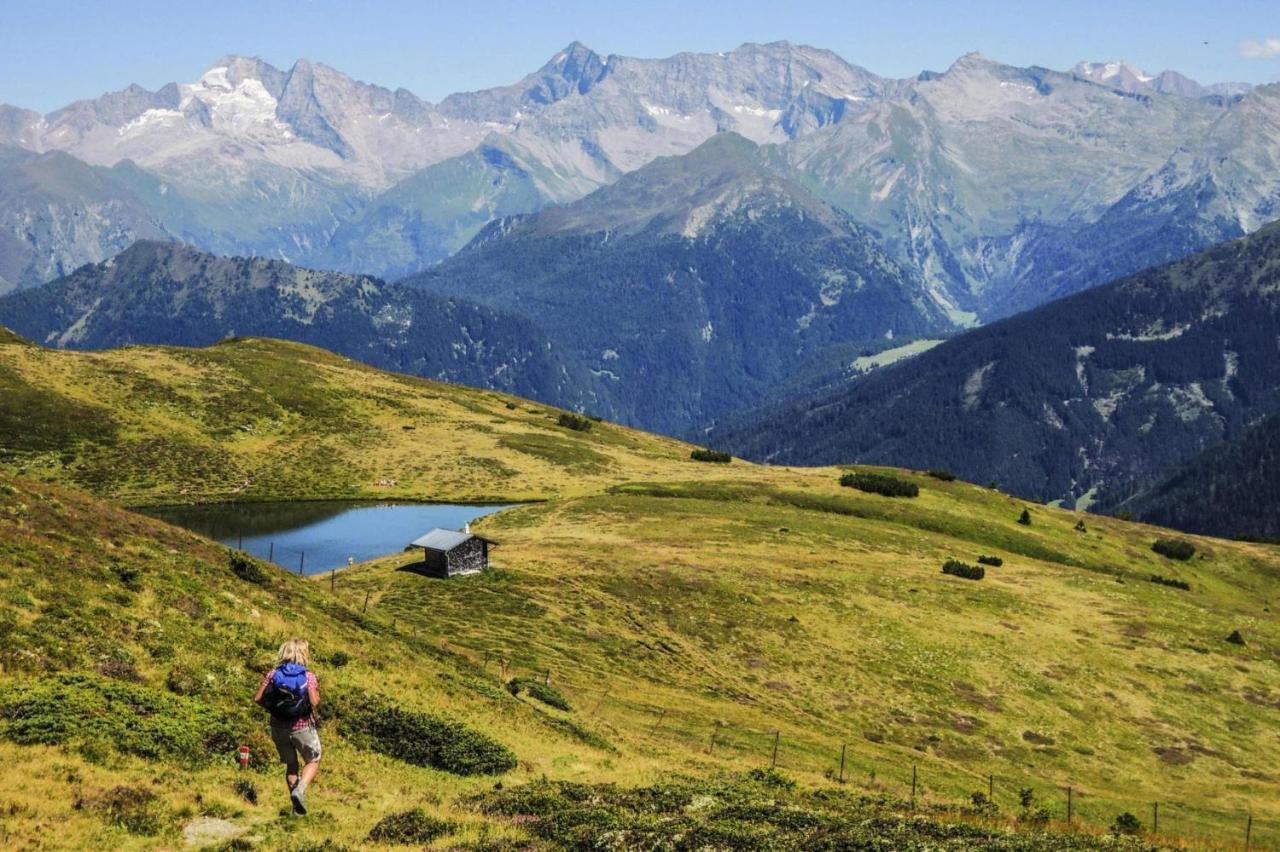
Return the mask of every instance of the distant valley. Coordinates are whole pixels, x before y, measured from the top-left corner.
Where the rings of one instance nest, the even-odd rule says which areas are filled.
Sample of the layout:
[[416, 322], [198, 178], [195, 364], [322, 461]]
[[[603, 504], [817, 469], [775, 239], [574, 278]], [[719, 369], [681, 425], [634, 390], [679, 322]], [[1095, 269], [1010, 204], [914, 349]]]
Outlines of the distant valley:
[[[913, 359], [810, 394], [715, 431], [712, 440], [748, 457], [790, 464], [814, 464], [859, 461], [921, 468], [942, 467], [972, 481], [990, 482], [1020, 495], [1109, 510], [1225, 439], [1238, 438], [1251, 425], [1280, 409], [1280, 372], [1276, 370], [1280, 322], [1280, 225], [1269, 226], [1249, 237], [1222, 244], [1185, 260], [1141, 273], [954, 338]], [[1212, 524], [1218, 534], [1246, 531], [1252, 523], [1229, 529]], [[1171, 523], [1175, 516], [1160, 512], [1152, 517]]]

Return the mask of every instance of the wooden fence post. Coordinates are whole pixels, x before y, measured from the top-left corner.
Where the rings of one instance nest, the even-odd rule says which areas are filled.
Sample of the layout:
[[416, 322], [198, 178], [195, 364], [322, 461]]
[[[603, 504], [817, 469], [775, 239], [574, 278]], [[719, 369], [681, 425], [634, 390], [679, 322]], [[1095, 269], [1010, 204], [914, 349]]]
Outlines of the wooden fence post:
[[299, 567], [298, 572], [299, 576], [303, 576], [304, 570], [305, 556], [305, 552], [301, 552], [300, 555]]
[[993, 801], [994, 779], [993, 774], [989, 774], [988, 797], [988, 802]]
[[913, 764], [911, 790], [911, 806], [914, 811], [916, 804], [917, 778], [917, 768], [915, 764]]
[[845, 761], [847, 744], [842, 743], [841, 748], [840, 765], [838, 779], [840, 784], [844, 784]]
[[1154, 834], [1158, 833], [1158, 821], [1159, 817], [1158, 806], [1158, 802], [1153, 802], [1152, 809], [1153, 807], [1153, 818], [1152, 833]]
[[363, 605], [362, 610], [362, 614], [367, 613], [367, 609], [370, 598], [371, 590], [366, 590], [366, 594]]
[[272, 541], [269, 545], [269, 553], [268, 562], [274, 563], [274, 542]]
[[709, 754], [713, 754], [717, 736], [720, 726], [720, 720], [715, 720], [709, 746]]
[[776, 769], [780, 735], [780, 730], [776, 730], [773, 748], [771, 767], [771, 769]]
[[1067, 787], [1067, 823], [1069, 827], [1072, 822], [1073, 800], [1073, 788], [1070, 786]]
[[1247, 820], [1245, 839], [1245, 848], [1246, 850], [1250, 847], [1252, 820], [1252, 815], [1249, 813]]
[[331, 571], [331, 594], [336, 593], [336, 569]]

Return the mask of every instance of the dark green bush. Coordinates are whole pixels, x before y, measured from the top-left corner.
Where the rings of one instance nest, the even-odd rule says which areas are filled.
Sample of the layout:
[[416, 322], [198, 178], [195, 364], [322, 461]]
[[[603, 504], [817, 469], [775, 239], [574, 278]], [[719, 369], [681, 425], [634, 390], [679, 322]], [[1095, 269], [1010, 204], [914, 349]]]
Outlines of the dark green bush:
[[350, 655], [342, 651], [335, 651], [330, 657], [330, 664], [335, 668], [342, 668], [349, 664], [351, 659]]
[[1030, 526], [1032, 522], [1030, 514], [1028, 509], [1024, 508], [1018, 519], [1018, 523], [1026, 526]]
[[977, 560], [982, 565], [994, 567], [1001, 567], [1003, 564], [1003, 559], [997, 556], [980, 555]]
[[1128, 812], [1123, 812], [1115, 818], [1110, 829], [1113, 834], [1134, 835], [1140, 833], [1142, 829], [1142, 824], [1134, 815]]
[[979, 791], [972, 793], [970, 798], [971, 806], [970, 810], [976, 815], [991, 818], [999, 814], [999, 806], [987, 796], [987, 794]]
[[267, 572], [257, 560], [245, 553], [234, 550], [230, 552], [229, 563], [231, 570], [238, 578], [247, 582], [259, 585], [265, 585], [269, 578]]
[[1151, 582], [1170, 587], [1186, 591], [1190, 590], [1190, 584], [1184, 581], [1173, 578], [1168, 578], [1154, 573], [1150, 578]]
[[1196, 549], [1190, 542], [1179, 539], [1157, 539], [1152, 546], [1153, 551], [1167, 558], [1182, 561], [1189, 560], [1194, 554]]
[[118, 564], [110, 566], [112, 571], [126, 589], [136, 592], [142, 590], [140, 573], [135, 567]]
[[972, 580], [980, 580], [984, 578], [985, 574], [985, 569], [980, 566], [975, 566], [964, 563], [954, 559], [948, 559], [944, 564], [942, 568], [942, 573]]
[[699, 448], [692, 451], [690, 456], [692, 460], [703, 462], [718, 463], [730, 463], [732, 459], [731, 455], [725, 452]]
[[913, 498], [918, 496], [919, 489], [916, 484], [899, 479], [895, 477], [881, 474], [856, 472], [852, 472], [842, 475], [840, 482], [842, 486], [855, 488], [864, 492], [873, 493], [889, 497], [904, 497]]
[[118, 786], [94, 797], [76, 799], [72, 807], [96, 812], [109, 824], [118, 826], [135, 835], [152, 836], [159, 834], [166, 823], [155, 794], [149, 790], [139, 787]]
[[431, 816], [418, 807], [411, 810], [389, 814], [378, 821], [369, 833], [368, 838], [370, 842], [412, 845], [426, 844], [455, 830], [454, 823]]
[[[732, 778], [668, 778], [647, 787], [633, 788], [543, 780], [478, 795], [471, 800], [484, 813], [518, 819], [534, 837], [549, 843], [551, 848], [584, 849], [868, 849], [1030, 849], [1085, 848], [1089, 843], [1058, 843], [1056, 835], [1043, 834], [1039, 824], [1012, 834], [1006, 826], [985, 827], [966, 820], [936, 819], [932, 813], [909, 813], [904, 803], [887, 796], [869, 796], [836, 789], [804, 788], [766, 768]], [[969, 815], [994, 811], [984, 795], [951, 813]], [[1028, 822], [1038, 823], [1044, 809], [1028, 811]]]
[[515, 769], [516, 757], [509, 749], [489, 737], [458, 721], [401, 708], [378, 696], [364, 695], [344, 698], [335, 703], [335, 714], [340, 718], [342, 735], [358, 745], [414, 765], [430, 767], [460, 775], [499, 774]]
[[1245, 646], [1246, 642], [1238, 629], [1232, 631], [1232, 633], [1226, 637], [1225, 641], [1241, 646]]
[[180, 664], [174, 666], [166, 676], [165, 685], [169, 691], [181, 696], [198, 696], [207, 691], [210, 685], [204, 673]]
[[560, 413], [558, 420], [558, 424], [563, 427], [576, 431], [584, 432], [589, 432], [592, 428], [593, 423], [592, 419], [577, 414], [569, 413]]
[[572, 709], [569, 703], [562, 693], [539, 680], [527, 678], [515, 678], [507, 683], [508, 692], [517, 697], [523, 690], [531, 697], [546, 705], [568, 712]]
[[1077, 521], [1074, 527], [1075, 531], [1083, 533], [1087, 532], [1087, 528], [1083, 519]]
[[233, 784], [236, 793], [248, 803], [255, 806], [258, 802], [258, 791], [255, 784], [252, 780], [245, 778], [238, 778]]
[[941, 481], [951, 482], [956, 480], [956, 476], [948, 470], [940, 469], [929, 469], [926, 473], [928, 476]]
[[57, 678], [11, 682], [0, 688], [0, 737], [22, 745], [40, 744], [55, 745], [92, 741], [106, 743], [117, 751], [148, 759], [203, 764], [222, 755], [230, 757], [238, 744], [234, 727], [220, 712], [200, 702], [171, 695], [140, 685], [99, 679], [84, 675], [65, 675]]

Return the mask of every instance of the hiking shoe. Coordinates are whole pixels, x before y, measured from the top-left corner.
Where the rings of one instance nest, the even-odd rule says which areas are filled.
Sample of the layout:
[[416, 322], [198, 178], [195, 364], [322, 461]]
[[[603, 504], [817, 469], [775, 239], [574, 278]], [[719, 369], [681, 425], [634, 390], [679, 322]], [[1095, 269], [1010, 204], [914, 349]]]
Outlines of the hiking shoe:
[[307, 810], [304, 801], [303, 795], [300, 791], [294, 790], [290, 795], [294, 813], [298, 815], [307, 815]]

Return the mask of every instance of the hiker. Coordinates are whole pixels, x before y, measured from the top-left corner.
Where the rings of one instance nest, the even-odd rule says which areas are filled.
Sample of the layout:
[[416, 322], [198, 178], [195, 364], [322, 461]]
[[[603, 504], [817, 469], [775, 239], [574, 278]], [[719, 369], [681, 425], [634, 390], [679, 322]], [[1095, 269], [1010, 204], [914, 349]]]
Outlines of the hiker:
[[[305, 794], [308, 786], [317, 773], [322, 750], [316, 727], [314, 710], [321, 704], [316, 675], [307, 668], [310, 661], [309, 641], [302, 639], [290, 639], [280, 646], [276, 667], [264, 674], [254, 700], [271, 714], [270, 731], [281, 761], [286, 765], [286, 779], [294, 812], [300, 815], [306, 815]], [[299, 756], [304, 764], [299, 769]]]

